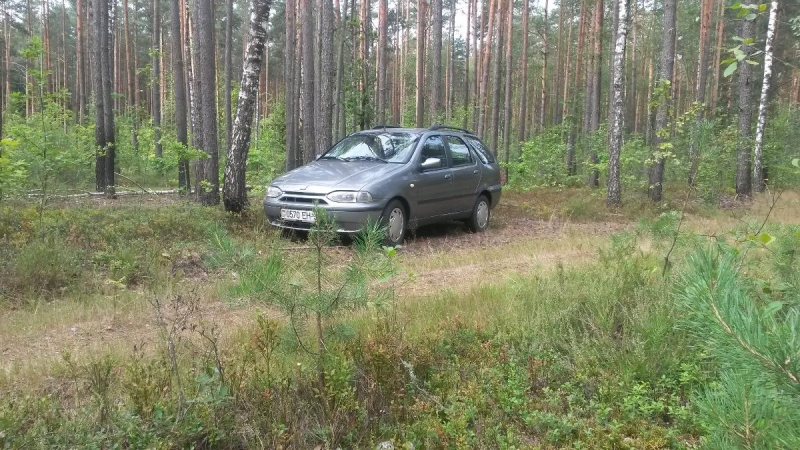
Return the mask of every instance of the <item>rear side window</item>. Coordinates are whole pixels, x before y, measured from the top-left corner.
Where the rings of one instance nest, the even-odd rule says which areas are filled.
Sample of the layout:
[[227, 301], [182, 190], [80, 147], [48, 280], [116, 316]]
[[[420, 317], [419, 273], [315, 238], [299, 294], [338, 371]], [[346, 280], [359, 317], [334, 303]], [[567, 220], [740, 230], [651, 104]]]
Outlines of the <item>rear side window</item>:
[[422, 162], [430, 158], [439, 158], [446, 167], [447, 159], [444, 144], [440, 136], [430, 136], [425, 142], [422, 152]]
[[446, 136], [446, 140], [451, 153], [452, 163], [454, 167], [474, 164], [473, 163], [473, 159], [468, 147], [461, 139], [455, 136]]
[[477, 153], [479, 157], [484, 164], [492, 163], [496, 162], [494, 156], [478, 138], [470, 136], [465, 136], [466, 141], [468, 142]]

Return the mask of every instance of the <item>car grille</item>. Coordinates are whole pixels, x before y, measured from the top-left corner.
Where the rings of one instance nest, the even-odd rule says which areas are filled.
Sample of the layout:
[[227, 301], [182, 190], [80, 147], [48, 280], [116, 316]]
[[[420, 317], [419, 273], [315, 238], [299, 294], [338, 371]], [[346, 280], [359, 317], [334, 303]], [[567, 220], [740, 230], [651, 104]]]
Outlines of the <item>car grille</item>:
[[283, 193], [285, 194], [279, 198], [281, 202], [298, 204], [299, 205], [306, 205], [311, 206], [315, 204], [323, 205], [327, 205], [328, 203], [323, 197], [319, 196], [299, 195], [292, 193]]

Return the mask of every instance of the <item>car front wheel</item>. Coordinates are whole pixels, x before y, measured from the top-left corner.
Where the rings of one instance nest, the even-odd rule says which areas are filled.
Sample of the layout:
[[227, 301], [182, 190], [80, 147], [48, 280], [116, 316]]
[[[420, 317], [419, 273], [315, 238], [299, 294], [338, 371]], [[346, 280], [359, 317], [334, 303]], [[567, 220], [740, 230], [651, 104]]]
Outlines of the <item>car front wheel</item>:
[[467, 222], [469, 229], [474, 232], [482, 232], [488, 227], [490, 218], [490, 207], [488, 198], [482, 194], [478, 198], [473, 208], [472, 216], [470, 218]]
[[402, 204], [397, 200], [393, 200], [385, 208], [381, 217], [381, 223], [385, 230], [384, 246], [396, 246], [400, 245], [404, 242], [407, 220], [405, 210]]

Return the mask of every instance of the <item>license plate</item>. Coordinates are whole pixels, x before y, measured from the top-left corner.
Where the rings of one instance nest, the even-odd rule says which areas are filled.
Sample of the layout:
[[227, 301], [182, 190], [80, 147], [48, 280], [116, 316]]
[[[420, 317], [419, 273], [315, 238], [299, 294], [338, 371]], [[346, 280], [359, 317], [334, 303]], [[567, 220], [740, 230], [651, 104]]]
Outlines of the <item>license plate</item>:
[[281, 209], [281, 219], [289, 221], [297, 221], [313, 223], [315, 222], [315, 216], [313, 211], [306, 210]]

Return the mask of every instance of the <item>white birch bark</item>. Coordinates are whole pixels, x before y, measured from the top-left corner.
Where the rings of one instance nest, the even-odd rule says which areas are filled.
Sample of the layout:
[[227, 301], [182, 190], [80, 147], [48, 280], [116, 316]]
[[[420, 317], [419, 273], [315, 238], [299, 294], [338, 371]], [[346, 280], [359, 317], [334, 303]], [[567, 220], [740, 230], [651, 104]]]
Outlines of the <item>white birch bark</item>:
[[763, 163], [763, 141], [767, 115], [768, 97], [772, 73], [773, 51], [773, 45], [775, 33], [778, 5], [778, 1], [771, 1], [768, 28], [765, 50], [764, 69], [762, 87], [760, 99], [757, 126], [755, 139], [754, 160], [754, 181], [756, 192], [763, 192], [766, 187], [766, 181], [764, 176]]
[[266, 33], [272, 0], [253, 0], [250, 10], [250, 23], [249, 40], [247, 45], [240, 90], [237, 102], [236, 116], [233, 125], [231, 141], [227, 154], [227, 163], [224, 175], [223, 201], [226, 211], [240, 212], [247, 206], [247, 194], [245, 181], [247, 156], [249, 149], [253, 118], [258, 91], [259, 81], [266, 41]]
[[629, 0], [620, 0], [616, 11], [618, 27], [612, 60], [612, 95], [608, 173], [607, 202], [608, 206], [617, 206], [621, 204], [620, 155], [623, 142], [624, 108], [624, 102], [623, 98], [626, 42], [628, 29], [627, 16]]

